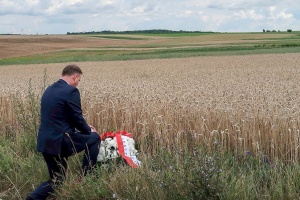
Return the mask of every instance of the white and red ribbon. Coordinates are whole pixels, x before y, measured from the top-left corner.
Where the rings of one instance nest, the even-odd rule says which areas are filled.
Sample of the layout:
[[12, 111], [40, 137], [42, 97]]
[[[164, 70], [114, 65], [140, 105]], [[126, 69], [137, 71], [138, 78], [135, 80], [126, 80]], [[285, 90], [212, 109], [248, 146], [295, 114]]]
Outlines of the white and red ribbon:
[[126, 161], [128, 165], [134, 168], [138, 168], [141, 164], [141, 162], [137, 159], [136, 155], [131, 155], [130, 150], [129, 144], [127, 139], [125, 138], [127, 137], [132, 138], [132, 134], [125, 131], [119, 131], [115, 132], [107, 132], [100, 135], [101, 140], [103, 141], [107, 138], [113, 138], [115, 137], [117, 142], [118, 150], [119, 155]]

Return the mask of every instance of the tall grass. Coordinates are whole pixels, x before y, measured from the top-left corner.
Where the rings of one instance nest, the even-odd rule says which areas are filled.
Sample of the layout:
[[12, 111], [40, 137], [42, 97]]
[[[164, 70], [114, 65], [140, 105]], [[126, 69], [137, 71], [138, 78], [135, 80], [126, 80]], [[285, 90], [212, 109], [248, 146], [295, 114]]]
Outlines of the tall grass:
[[[152, 60], [151, 63], [141, 61], [104, 63], [81, 67], [85, 73], [80, 87], [84, 117], [98, 129], [99, 133], [117, 130], [124, 130], [132, 132], [140, 153], [139, 158], [143, 164], [140, 168], [134, 169], [116, 163], [106, 166], [98, 166], [96, 171], [79, 184], [74, 184], [80, 171], [81, 154], [74, 156], [69, 161], [68, 178], [62, 187], [53, 194], [52, 198], [61, 199], [231, 199], [297, 199], [300, 191], [299, 148], [299, 105], [298, 66], [298, 54], [289, 55], [263, 56], [242, 57], [225, 57], [219, 60], [214, 57], [182, 60]], [[38, 127], [40, 90], [33, 87], [30, 83], [27, 91], [0, 98], [0, 117], [1, 126], [0, 143], [0, 154], [2, 162], [0, 164], [0, 199], [22, 199], [42, 181], [47, 179], [47, 170], [41, 155], [35, 151], [36, 126]], [[37, 81], [36, 85], [47, 85]]]

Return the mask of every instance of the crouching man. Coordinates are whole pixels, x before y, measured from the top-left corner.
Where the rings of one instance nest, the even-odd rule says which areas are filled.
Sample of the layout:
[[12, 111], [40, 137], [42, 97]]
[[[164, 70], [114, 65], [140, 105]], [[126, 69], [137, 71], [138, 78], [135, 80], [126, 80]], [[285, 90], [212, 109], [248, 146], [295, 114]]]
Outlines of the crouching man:
[[82, 114], [80, 94], [77, 87], [81, 79], [82, 71], [77, 65], [68, 65], [63, 69], [61, 78], [46, 89], [41, 99], [41, 118], [37, 141], [37, 150], [42, 153], [47, 166], [50, 178], [49, 180], [44, 182], [35, 189], [25, 200], [42, 200], [47, 198], [54, 190], [56, 188], [62, 184], [66, 176], [67, 164], [68, 157], [85, 150], [82, 166], [82, 174], [83, 176], [92, 171], [95, 166], [99, 152], [100, 138], [96, 130], [93, 126], [87, 124]]

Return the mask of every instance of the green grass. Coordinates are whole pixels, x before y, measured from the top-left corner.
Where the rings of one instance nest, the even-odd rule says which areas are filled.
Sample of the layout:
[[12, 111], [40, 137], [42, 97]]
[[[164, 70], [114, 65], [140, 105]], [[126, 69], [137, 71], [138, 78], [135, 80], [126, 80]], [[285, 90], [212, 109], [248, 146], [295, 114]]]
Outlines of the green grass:
[[[138, 169], [133, 169], [127, 166], [112, 164], [107, 167], [99, 165], [95, 173], [88, 177], [81, 183], [75, 186], [74, 182], [77, 178], [79, 174], [80, 164], [81, 159], [80, 155], [71, 157], [69, 164], [68, 177], [64, 184], [52, 196], [59, 200], [70, 199], [113, 199], [113, 197], [121, 199], [143, 199], [147, 200], [158, 199], [251, 199], [297, 199], [300, 193], [300, 169], [299, 165], [285, 164], [279, 161], [267, 162], [262, 158], [258, 156], [247, 155], [219, 154], [217, 151], [213, 154], [206, 153], [205, 150], [195, 146], [191, 146], [191, 150], [185, 149], [178, 149], [175, 145], [172, 152], [162, 150], [165, 144], [160, 143], [158, 147], [162, 149], [152, 156], [146, 152], [142, 152], [143, 156], [140, 157], [143, 163], [142, 167]], [[23, 199], [37, 186], [42, 182], [48, 179], [47, 169], [41, 155], [27, 148], [0, 136], [0, 155], [1, 159], [0, 168], [0, 198], [5, 199]], [[19, 142], [33, 136], [32, 134], [24, 132], [18, 133], [20, 137]]]
[[174, 37], [184, 37], [195, 36], [212, 35], [212, 36], [217, 35], [231, 35], [233, 36], [242, 34], [245, 35], [260, 35], [262, 34], [266, 36], [271, 35], [292, 35], [290, 34], [295, 35], [300, 34], [300, 31], [294, 31], [290, 33], [288, 32], [264, 32], [266, 33], [258, 32], [226, 32], [222, 33], [218, 32], [191, 32], [173, 33], [133, 33], [129, 34], [132, 35], [136, 35], [149, 36]]
[[101, 38], [112, 39], [127, 40], [146, 40], [147, 38], [132, 37], [120, 36], [114, 36], [98, 35], [93, 35], [88, 37], [92, 37]]
[[5, 58], [0, 60], [0, 65], [27, 64], [57, 63], [70, 62], [99, 61], [129, 60], [153, 59], [158, 58], [177, 58], [201, 56], [211, 56], [234, 55], [259, 54], [288, 53], [296, 53], [300, 52], [300, 44], [294, 43], [280, 43], [276, 44], [272, 43], [259, 43], [257, 44], [250, 44], [242, 46], [238, 45], [211, 47], [206, 46], [202, 47], [190, 47], [158, 49], [145, 48], [145, 50], [121, 50], [123, 49], [116, 50], [112, 49], [104, 50], [70, 50], [38, 55], [22, 57], [9, 58]]
[[134, 35], [151, 36], [168, 37], [184, 37], [197, 36], [210, 35], [217, 34], [219, 33], [209, 32], [194, 33], [190, 32], [192, 33], [162, 33], [154, 34], [156, 33], [140, 34], [132, 34]]

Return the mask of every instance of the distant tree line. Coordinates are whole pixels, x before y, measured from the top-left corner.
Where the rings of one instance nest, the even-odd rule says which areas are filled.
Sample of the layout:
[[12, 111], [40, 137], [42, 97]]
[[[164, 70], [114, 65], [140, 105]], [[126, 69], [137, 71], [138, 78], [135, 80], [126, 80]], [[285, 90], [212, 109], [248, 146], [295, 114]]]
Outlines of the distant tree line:
[[0, 34], [1, 35], [22, 35], [20, 34], [10, 34], [6, 33], [8, 34]]
[[182, 31], [184, 30], [177, 31], [161, 29], [153, 29], [149, 30], [141, 30], [123, 31], [112, 31], [108, 30], [100, 31], [80, 32], [67, 32], [67, 34], [144, 34], [162, 34], [179, 33], [214, 33], [212, 32], [193, 31]]
[[[273, 30], [271, 31], [272, 30], [267, 30], [263, 29], [263, 32], [282, 32], [280, 30], [276, 31], [277, 30]], [[287, 29], [287, 32], [292, 32], [292, 29]]]

